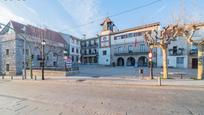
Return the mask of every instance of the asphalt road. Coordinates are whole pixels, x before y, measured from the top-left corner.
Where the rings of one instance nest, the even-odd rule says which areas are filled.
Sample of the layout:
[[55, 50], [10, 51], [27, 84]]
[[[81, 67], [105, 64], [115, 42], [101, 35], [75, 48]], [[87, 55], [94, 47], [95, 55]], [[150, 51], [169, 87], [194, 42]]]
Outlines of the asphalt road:
[[125, 85], [116, 85], [109, 83], [104, 84], [88, 82], [81, 80], [44, 80], [46, 81], [16, 80], [11, 81], [9, 80], [0, 80], [0, 114], [3, 115], [138, 115], [195, 115], [204, 115], [204, 88], [198, 86], [194, 87], [180, 86], [165, 86], [161, 87], [157, 86], [153, 86]]

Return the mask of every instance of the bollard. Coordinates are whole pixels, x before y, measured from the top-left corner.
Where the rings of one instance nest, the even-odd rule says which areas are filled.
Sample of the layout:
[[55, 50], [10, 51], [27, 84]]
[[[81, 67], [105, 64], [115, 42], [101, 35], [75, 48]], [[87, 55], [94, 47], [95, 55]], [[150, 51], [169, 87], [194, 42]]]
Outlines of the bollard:
[[161, 86], [161, 77], [158, 77], [158, 85]]
[[3, 74], [2, 79], [4, 79], [4, 75]]
[[143, 80], [143, 68], [140, 68], [139, 70], [140, 78], [141, 76]]
[[24, 80], [24, 76], [22, 74], [22, 80]]
[[13, 76], [11, 76], [12, 81], [13, 80]]
[[37, 76], [35, 74], [35, 80], [37, 80]]

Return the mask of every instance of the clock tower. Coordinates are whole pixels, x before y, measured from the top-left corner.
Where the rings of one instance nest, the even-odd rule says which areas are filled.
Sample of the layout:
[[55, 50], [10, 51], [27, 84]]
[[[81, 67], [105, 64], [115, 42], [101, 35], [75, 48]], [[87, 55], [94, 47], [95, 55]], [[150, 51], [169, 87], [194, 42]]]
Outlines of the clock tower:
[[108, 16], [101, 24], [102, 28], [102, 30], [100, 34], [100, 40], [99, 38], [100, 42], [99, 55], [99, 64], [106, 65], [110, 65], [111, 63], [111, 53], [110, 49], [111, 45], [111, 33], [113, 33], [114, 25], [114, 24], [110, 19]]

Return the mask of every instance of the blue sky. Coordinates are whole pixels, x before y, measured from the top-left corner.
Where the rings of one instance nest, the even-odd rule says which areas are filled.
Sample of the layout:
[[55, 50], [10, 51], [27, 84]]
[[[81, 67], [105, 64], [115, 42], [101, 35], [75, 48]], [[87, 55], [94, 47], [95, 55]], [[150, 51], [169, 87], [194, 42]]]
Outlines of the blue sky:
[[[0, 0], [0, 22], [6, 23], [11, 19], [22, 23], [35, 25], [40, 27], [53, 29], [53, 30], [70, 34], [80, 37], [84, 34], [88, 37], [92, 37], [99, 33], [101, 29], [100, 24], [105, 17], [115, 14], [122, 11], [131, 9], [157, 0], [23, 0]], [[182, 17], [187, 21], [204, 21], [204, 0], [160, 0], [153, 5], [114, 17], [110, 17], [114, 22], [118, 29], [122, 30], [123, 29], [129, 28], [141, 25], [156, 22], [161, 22], [162, 25], [173, 23], [179, 16]], [[183, 3], [183, 5], [180, 4]]]

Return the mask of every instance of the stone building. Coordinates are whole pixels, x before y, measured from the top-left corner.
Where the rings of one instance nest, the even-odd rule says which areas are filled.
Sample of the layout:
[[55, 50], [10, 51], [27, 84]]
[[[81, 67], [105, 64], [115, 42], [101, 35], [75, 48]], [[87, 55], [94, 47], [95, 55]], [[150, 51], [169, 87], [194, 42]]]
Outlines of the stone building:
[[81, 40], [81, 56], [82, 54], [81, 59], [81, 63], [84, 64], [97, 64], [98, 62], [98, 54], [99, 42], [99, 38], [97, 37], [93, 38], [92, 38]]
[[[45, 67], [56, 68], [64, 68], [64, 65], [63, 52], [66, 48], [64, 47], [68, 44], [66, 42], [60, 34], [54, 31], [48, 29], [44, 29], [36, 27], [29, 25], [25, 25], [14, 21], [10, 21], [2, 30], [0, 33], [0, 74], [13, 74], [15, 75], [22, 74], [22, 71], [25, 65], [27, 68], [31, 66], [34, 68], [38, 68], [42, 66], [42, 46], [41, 42], [44, 40], [46, 42], [45, 47]], [[26, 60], [24, 56], [24, 51], [26, 55]], [[25, 59], [27, 64], [23, 64]], [[25, 44], [25, 49], [24, 46], [24, 42]]]

